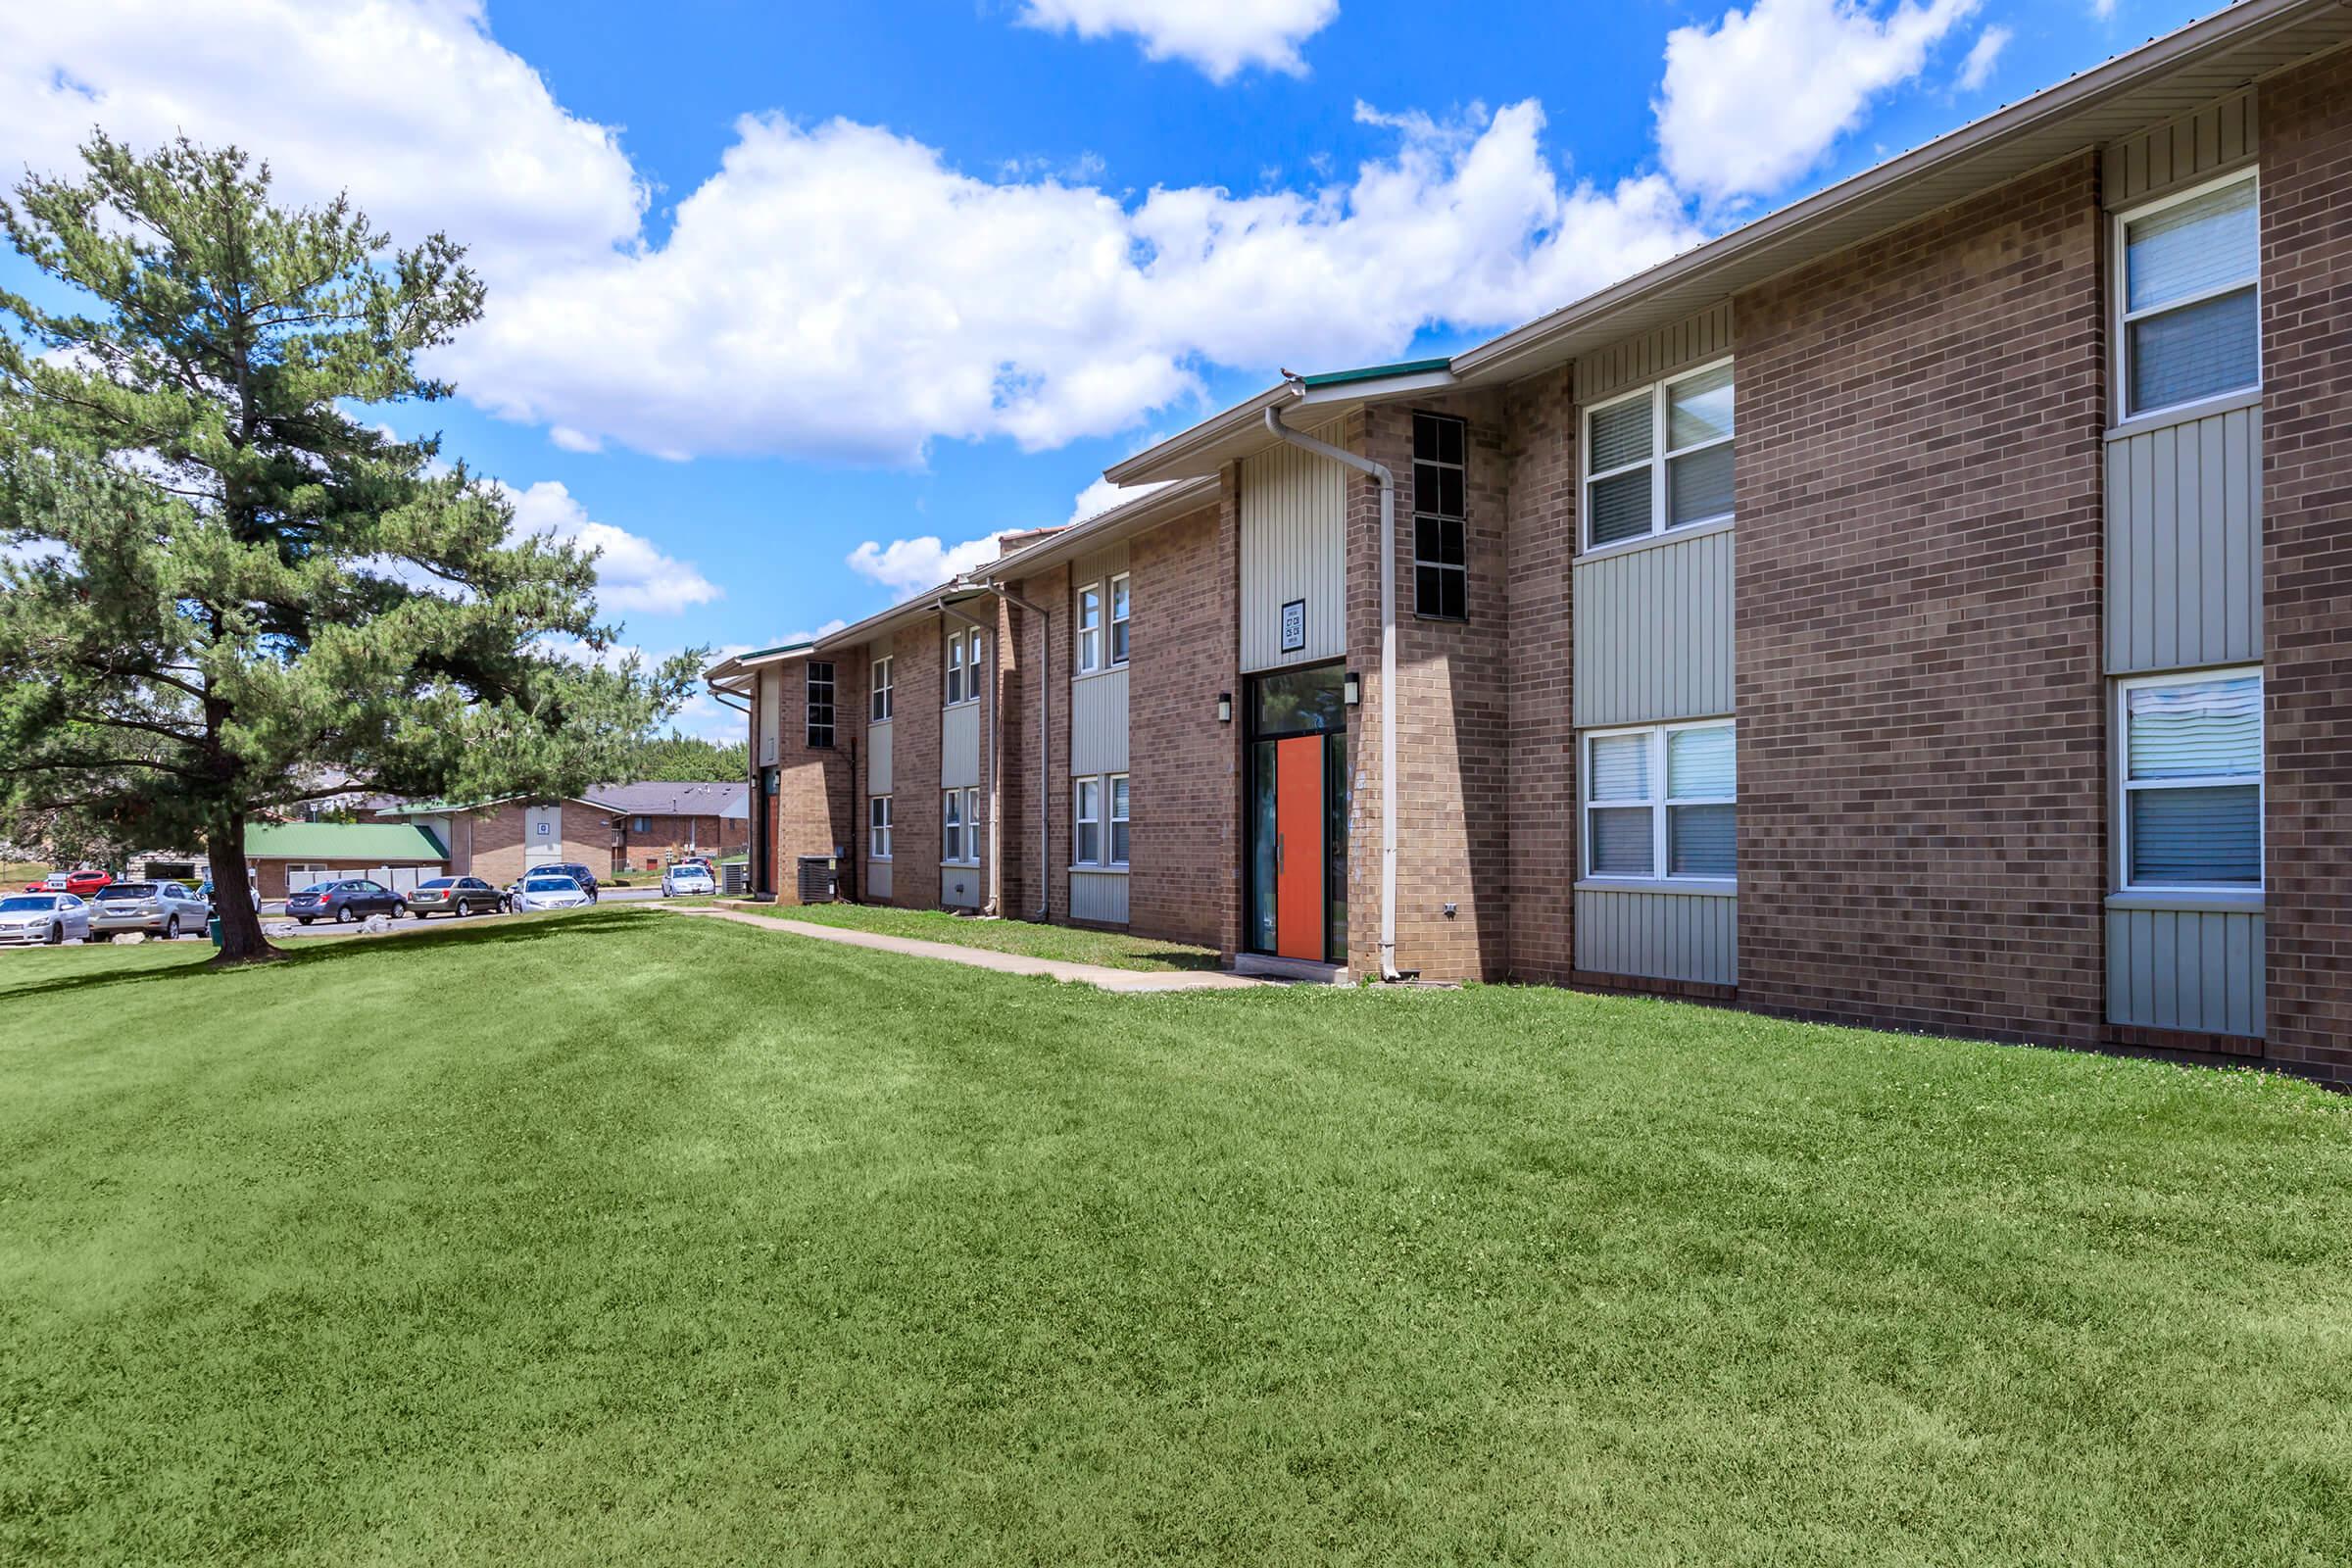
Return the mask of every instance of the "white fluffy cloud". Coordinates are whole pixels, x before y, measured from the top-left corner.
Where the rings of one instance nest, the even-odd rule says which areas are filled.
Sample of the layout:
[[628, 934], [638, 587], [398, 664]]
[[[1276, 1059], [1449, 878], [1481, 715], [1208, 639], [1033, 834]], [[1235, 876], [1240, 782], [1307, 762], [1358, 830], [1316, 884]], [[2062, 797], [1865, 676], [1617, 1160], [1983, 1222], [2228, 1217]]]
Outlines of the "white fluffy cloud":
[[913, 463], [931, 438], [1009, 437], [1030, 451], [1113, 432], [1200, 389], [1196, 366], [1349, 365], [1394, 354], [1434, 321], [1476, 327], [1519, 320], [1670, 255], [1699, 237], [1671, 188], [1655, 175], [1605, 189], [1563, 182], [1543, 145], [1544, 112], [1532, 101], [1449, 125], [1396, 119], [1399, 151], [1324, 189], [1237, 196], [1218, 188], [1155, 189], [1133, 207], [1089, 186], [986, 180], [955, 170], [932, 148], [877, 127], [836, 121], [809, 127], [776, 117], [746, 117], [719, 172], [684, 202], [665, 244], [545, 270], [507, 295], [448, 358], [461, 384], [495, 413], [666, 456], [777, 453]]
[[1839, 137], [1859, 124], [1874, 98], [1920, 74], [1933, 47], [1978, 8], [1978, 0], [1903, 0], [1890, 10], [1876, 9], [1864, 0], [1756, 0], [1747, 11], [1730, 10], [1715, 24], [1679, 26], [1668, 36], [1664, 83], [1655, 107], [1660, 151], [1665, 168], [1680, 186], [1715, 203], [1774, 193], [1814, 169]]
[[1126, 503], [1141, 499], [1163, 486], [1157, 483], [1124, 487], [1116, 485], [1105, 479], [1098, 478], [1086, 486], [1075, 498], [1068, 523], [1073, 524], [1086, 520]]
[[67, 174], [80, 168], [74, 151], [95, 124], [142, 148], [183, 132], [205, 143], [235, 142], [271, 165], [281, 190], [299, 200], [321, 200], [348, 185], [369, 216], [405, 243], [440, 228], [472, 247], [475, 261], [495, 282], [527, 269], [597, 257], [635, 238], [648, 196], [611, 129], [565, 113], [533, 68], [490, 38], [482, 0], [76, 0], [0, 6], [0, 172], [11, 184], [21, 168]]
[[1980, 89], [1989, 77], [2001, 54], [2014, 35], [2011, 28], [1997, 24], [1984, 28], [1965, 57], [1958, 77], [1958, 85], [1964, 92]]
[[582, 506], [560, 481], [540, 481], [523, 490], [500, 484], [514, 506], [514, 531], [518, 535], [542, 534], [597, 551], [598, 606], [602, 612], [671, 613], [720, 598], [720, 590], [691, 565], [664, 555], [647, 539], [616, 526], [591, 519]]
[[1338, 0], [1027, 0], [1019, 21], [1040, 28], [1070, 31], [1090, 40], [1124, 31], [1137, 37], [1151, 60], [1186, 60], [1220, 83], [1252, 65], [1299, 75], [1306, 70], [1298, 46], [1339, 15]]
[[846, 559], [846, 564], [855, 571], [902, 595], [918, 593], [990, 564], [1001, 554], [1002, 531], [951, 546], [936, 536], [895, 540], [886, 546], [871, 540], [860, 543]]

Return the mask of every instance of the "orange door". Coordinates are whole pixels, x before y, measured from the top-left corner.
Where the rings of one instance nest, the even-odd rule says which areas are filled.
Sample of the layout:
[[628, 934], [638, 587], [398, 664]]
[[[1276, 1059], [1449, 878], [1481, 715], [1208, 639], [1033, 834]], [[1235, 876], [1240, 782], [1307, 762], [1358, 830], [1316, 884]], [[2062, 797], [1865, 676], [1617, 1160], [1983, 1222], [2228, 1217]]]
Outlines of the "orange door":
[[1312, 735], [1277, 741], [1276, 773], [1276, 952], [1280, 956], [1319, 961], [1325, 957], [1324, 736]]

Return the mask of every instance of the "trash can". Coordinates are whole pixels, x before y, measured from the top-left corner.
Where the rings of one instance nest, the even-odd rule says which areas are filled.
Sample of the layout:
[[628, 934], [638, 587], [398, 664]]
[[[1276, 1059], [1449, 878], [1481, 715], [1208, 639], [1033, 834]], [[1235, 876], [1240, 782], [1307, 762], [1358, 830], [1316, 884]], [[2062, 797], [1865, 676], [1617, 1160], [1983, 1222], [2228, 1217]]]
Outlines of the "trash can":
[[221, 924], [217, 913], [208, 918], [207, 924], [209, 937], [212, 945], [218, 950], [222, 947]]

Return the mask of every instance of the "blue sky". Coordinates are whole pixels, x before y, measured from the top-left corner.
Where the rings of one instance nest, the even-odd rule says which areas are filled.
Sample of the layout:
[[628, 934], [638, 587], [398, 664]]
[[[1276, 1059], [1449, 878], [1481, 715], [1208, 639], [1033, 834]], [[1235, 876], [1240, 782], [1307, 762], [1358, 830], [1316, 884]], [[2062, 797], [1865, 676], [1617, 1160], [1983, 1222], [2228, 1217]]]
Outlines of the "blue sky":
[[[645, 649], [760, 646], [879, 609], [975, 554], [993, 531], [1066, 521], [1104, 465], [1268, 383], [1278, 364], [1308, 370], [1442, 352], [1482, 338], [2193, 19], [2214, 0], [1766, 0], [1427, 6], [1361, 0], [934, 0], [884, 6], [416, 0], [80, 0], [0, 16], [0, 169], [58, 168], [90, 122], [141, 143], [181, 130], [270, 157], [289, 197], [346, 187], [398, 237], [439, 227], [472, 246], [493, 290], [489, 317], [447, 356], [460, 400], [383, 416], [401, 429], [440, 427], [452, 451], [516, 490], [522, 520], [605, 546], [605, 607]], [[726, 735], [728, 714], [697, 704], [687, 726]]]

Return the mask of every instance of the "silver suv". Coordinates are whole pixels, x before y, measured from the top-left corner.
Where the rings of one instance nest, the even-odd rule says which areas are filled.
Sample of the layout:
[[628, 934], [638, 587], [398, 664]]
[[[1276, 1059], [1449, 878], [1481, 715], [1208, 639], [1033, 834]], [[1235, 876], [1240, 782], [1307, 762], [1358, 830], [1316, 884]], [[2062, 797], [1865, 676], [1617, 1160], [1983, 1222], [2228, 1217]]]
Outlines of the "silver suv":
[[204, 932], [211, 911], [207, 901], [179, 881], [114, 882], [90, 898], [90, 927], [93, 938], [137, 930], [169, 939]]

